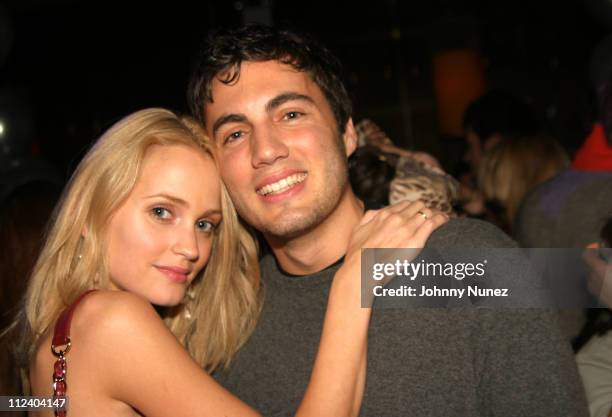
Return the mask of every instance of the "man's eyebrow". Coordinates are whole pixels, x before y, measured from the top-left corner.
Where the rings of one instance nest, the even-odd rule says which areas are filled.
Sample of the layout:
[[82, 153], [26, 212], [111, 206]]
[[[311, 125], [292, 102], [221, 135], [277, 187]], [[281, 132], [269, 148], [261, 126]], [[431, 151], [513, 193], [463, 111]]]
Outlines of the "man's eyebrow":
[[212, 130], [213, 138], [219, 129], [225, 124], [236, 122], [237, 123], [242, 122], [246, 122], [248, 118], [242, 114], [225, 114], [220, 117], [214, 122]]
[[269, 101], [265, 106], [266, 112], [269, 112], [289, 101], [299, 100], [300, 101], [305, 101], [311, 104], [314, 104], [314, 100], [310, 97], [306, 95], [301, 94], [292, 92], [287, 92], [276, 96]]

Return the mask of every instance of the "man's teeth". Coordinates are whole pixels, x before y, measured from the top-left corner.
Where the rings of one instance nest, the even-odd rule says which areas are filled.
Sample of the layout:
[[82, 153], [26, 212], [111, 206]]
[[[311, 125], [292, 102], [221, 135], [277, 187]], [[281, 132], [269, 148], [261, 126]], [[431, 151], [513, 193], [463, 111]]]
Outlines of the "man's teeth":
[[266, 185], [257, 190], [257, 194], [263, 195], [274, 194], [283, 192], [290, 187], [299, 183], [303, 182], [307, 176], [306, 172], [299, 174], [295, 174], [288, 177], [282, 179], [274, 183]]

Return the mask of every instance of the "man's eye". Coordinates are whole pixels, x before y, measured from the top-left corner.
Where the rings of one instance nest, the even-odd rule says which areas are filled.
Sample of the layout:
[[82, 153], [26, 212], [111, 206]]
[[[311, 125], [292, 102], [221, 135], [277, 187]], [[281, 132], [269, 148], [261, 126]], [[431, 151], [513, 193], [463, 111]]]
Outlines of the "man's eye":
[[217, 226], [217, 225], [209, 221], [205, 220], [200, 220], [196, 223], [196, 227], [197, 227], [199, 231], [206, 232], [210, 232], [214, 231]]
[[168, 219], [171, 217], [172, 213], [167, 209], [163, 207], [155, 207], [151, 209], [151, 211], [152, 215], [160, 219]]
[[225, 137], [224, 142], [225, 143], [231, 142], [242, 137], [243, 135], [243, 131], [236, 131], [229, 134], [229, 135]]
[[301, 112], [293, 111], [290, 112], [288, 112], [284, 115], [284, 119], [286, 120], [290, 120], [298, 118], [303, 114]]

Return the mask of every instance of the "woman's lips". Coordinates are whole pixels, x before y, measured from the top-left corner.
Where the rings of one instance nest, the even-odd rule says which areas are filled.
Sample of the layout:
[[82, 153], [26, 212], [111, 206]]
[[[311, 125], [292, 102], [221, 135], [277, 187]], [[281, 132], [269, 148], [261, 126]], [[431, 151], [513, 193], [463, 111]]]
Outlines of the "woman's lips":
[[187, 269], [178, 267], [160, 266], [154, 266], [162, 273], [171, 280], [178, 283], [182, 283], [186, 282], [191, 271]]

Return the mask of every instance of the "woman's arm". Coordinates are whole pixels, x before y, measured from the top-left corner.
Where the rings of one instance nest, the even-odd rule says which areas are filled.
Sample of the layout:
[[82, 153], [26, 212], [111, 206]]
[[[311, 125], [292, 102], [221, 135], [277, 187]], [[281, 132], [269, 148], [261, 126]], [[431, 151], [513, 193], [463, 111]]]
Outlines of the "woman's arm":
[[[133, 294], [122, 291], [99, 291], [86, 298], [75, 314], [72, 331], [72, 348], [67, 356], [68, 366], [68, 397], [76, 382], [71, 382], [71, 374], [75, 375], [75, 369], [84, 367], [92, 377], [86, 384], [98, 396], [105, 398], [110, 405], [114, 402], [127, 404], [148, 417], [165, 416], [205, 416], [252, 417], [260, 415], [220, 385], [196, 363], [165, 325], [149, 302]], [[75, 409], [78, 399], [72, 400], [71, 409]]]
[[430, 235], [434, 230], [447, 221], [448, 217], [440, 212], [426, 209], [422, 202], [403, 202], [380, 210], [367, 212], [358, 226], [354, 230], [343, 265], [336, 274], [331, 289], [320, 344], [310, 382], [297, 413], [297, 417], [318, 416], [332, 416], [337, 417], [358, 415], [365, 385], [367, 341], [368, 328], [371, 308], [362, 308], [361, 291], [361, 248], [422, 248]]

